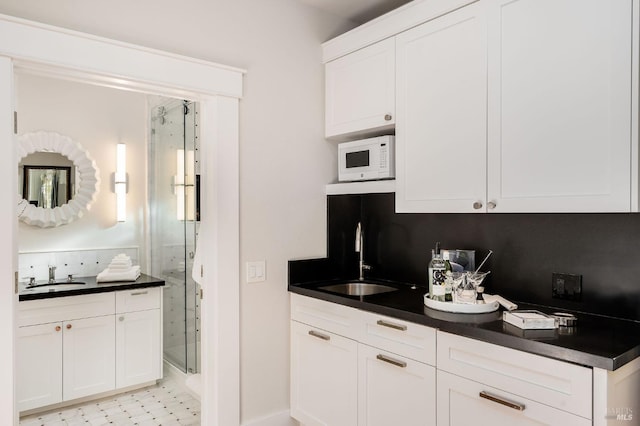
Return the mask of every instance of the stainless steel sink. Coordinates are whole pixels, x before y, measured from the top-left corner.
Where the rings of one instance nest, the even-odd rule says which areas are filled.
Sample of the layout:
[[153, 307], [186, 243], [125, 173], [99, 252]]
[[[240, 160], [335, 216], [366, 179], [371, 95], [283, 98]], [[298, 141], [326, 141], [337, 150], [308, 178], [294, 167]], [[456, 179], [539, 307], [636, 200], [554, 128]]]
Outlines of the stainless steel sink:
[[49, 287], [61, 289], [68, 288], [72, 288], [78, 285], [84, 285], [87, 283], [80, 281], [70, 281], [72, 282], [64, 281], [59, 281], [61, 282], [45, 283], [38, 284], [32, 285], [28, 285], [24, 288], [29, 289]]
[[318, 287], [321, 290], [352, 296], [365, 296], [396, 291], [397, 291], [397, 288], [380, 284], [356, 281], [341, 283]]

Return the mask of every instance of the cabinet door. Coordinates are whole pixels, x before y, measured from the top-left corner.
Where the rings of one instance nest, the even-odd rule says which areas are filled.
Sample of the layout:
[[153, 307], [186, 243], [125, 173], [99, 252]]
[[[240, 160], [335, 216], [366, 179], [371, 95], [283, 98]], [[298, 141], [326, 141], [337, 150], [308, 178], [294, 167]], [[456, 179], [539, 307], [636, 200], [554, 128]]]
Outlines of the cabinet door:
[[590, 420], [511, 394], [478, 383], [449, 373], [438, 370], [437, 375], [437, 426], [466, 426], [470, 425], [505, 426], [553, 425], [574, 426], [583, 426], [592, 425]]
[[358, 395], [359, 401], [358, 424], [362, 426], [377, 426], [400, 425], [406, 426], [419, 425], [430, 426], [435, 424], [436, 418], [436, 375], [435, 368], [425, 364], [365, 345], [360, 344], [358, 348], [359, 354], [358, 374], [359, 378], [359, 390]]
[[55, 403], [62, 402], [62, 344], [63, 340], [62, 323], [58, 322], [22, 327], [18, 328], [16, 356], [17, 371], [16, 375], [17, 385], [17, 405], [19, 412]]
[[119, 388], [155, 380], [161, 377], [160, 317], [160, 311], [157, 309], [126, 313], [117, 315], [116, 328], [116, 387]]
[[479, 2], [424, 24], [397, 36], [397, 92], [396, 161], [396, 211], [401, 212], [485, 212], [486, 182], [487, 65], [486, 60], [486, 16], [484, 2]]
[[97, 317], [63, 322], [64, 337], [63, 352], [63, 391], [64, 401], [115, 389], [115, 319], [114, 315]]
[[307, 426], [312, 425], [357, 425], [357, 342], [295, 321], [291, 321], [291, 416]]
[[613, 212], [630, 210], [631, 103], [632, 1], [588, 0], [545, 1], [535, 0], [491, 0], [489, 14], [489, 107], [488, 200], [496, 205], [494, 212]]
[[330, 137], [393, 127], [395, 115], [395, 43], [393, 38], [389, 38], [326, 64], [326, 112], [325, 117], [326, 123], [325, 136]]

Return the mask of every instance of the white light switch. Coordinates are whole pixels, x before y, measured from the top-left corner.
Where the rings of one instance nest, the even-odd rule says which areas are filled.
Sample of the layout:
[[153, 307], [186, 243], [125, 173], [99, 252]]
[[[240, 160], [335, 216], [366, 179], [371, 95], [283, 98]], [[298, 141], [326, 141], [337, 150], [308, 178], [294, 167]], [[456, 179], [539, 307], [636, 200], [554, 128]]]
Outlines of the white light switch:
[[246, 263], [246, 279], [247, 283], [262, 282], [266, 280], [266, 261], [252, 261]]

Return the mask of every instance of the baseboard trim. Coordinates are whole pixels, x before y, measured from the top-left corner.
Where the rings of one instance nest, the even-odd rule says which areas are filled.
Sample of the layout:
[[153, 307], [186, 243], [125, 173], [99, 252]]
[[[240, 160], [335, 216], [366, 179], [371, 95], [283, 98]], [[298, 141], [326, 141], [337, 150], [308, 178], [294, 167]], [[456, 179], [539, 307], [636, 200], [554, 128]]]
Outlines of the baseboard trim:
[[300, 424], [290, 416], [290, 410], [285, 410], [280, 412], [274, 413], [257, 419], [253, 419], [246, 422], [242, 422], [242, 426], [297, 426]]
[[201, 395], [195, 391], [187, 384], [187, 380], [189, 375], [185, 373], [166, 360], [163, 360], [163, 367], [164, 377], [172, 379], [182, 389], [187, 392], [192, 396], [199, 401], [201, 401]]

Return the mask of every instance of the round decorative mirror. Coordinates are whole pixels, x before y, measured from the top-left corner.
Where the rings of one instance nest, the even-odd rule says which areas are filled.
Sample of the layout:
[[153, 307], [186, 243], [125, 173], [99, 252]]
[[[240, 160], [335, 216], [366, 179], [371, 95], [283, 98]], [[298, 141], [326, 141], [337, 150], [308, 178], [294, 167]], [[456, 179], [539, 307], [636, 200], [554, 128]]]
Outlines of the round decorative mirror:
[[98, 170], [95, 163], [81, 146], [69, 137], [57, 133], [41, 131], [22, 135], [18, 139], [19, 185], [19, 195], [17, 211], [19, 219], [27, 224], [42, 227], [54, 227], [69, 223], [83, 215], [90, 207], [97, 195], [99, 182]]

